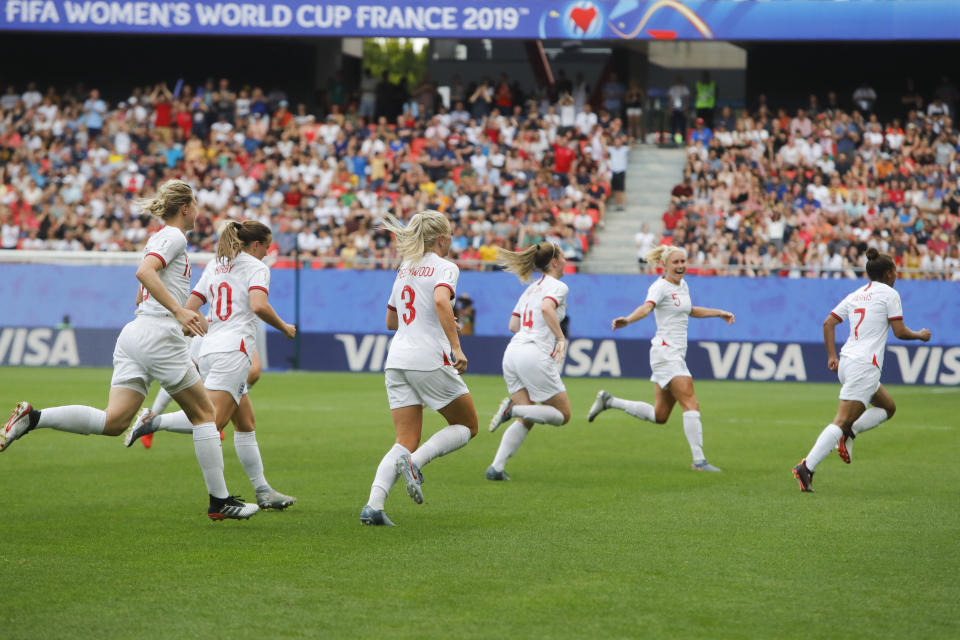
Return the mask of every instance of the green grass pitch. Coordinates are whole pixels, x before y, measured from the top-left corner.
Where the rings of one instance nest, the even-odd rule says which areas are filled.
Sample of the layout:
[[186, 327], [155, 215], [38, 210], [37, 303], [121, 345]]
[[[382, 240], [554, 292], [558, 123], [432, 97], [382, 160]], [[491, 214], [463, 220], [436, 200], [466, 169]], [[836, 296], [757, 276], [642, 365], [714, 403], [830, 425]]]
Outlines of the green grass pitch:
[[[652, 385], [646, 380], [566, 380], [575, 416], [565, 428], [537, 427], [507, 467], [514, 481], [494, 484], [482, 478], [501, 438], [485, 427], [506, 389], [498, 377], [466, 376], [480, 413], [481, 433], [464, 449], [426, 467], [425, 504], [416, 506], [398, 485], [386, 505], [397, 528], [362, 528], [358, 517], [378, 462], [394, 438], [381, 375], [266, 373], [252, 393], [268, 481], [300, 499], [289, 511], [260, 513], [249, 521], [212, 523], [205, 518], [206, 496], [189, 437], [160, 433], [151, 450], [123, 447], [121, 439], [33, 431], [0, 456], [0, 638], [356, 638], [960, 638], [959, 389], [891, 387], [898, 409], [895, 419], [857, 440], [851, 467], [831, 455], [817, 471], [814, 494], [801, 494], [790, 472], [835, 412], [838, 385], [697, 381], [708, 457], [724, 474], [691, 473], [679, 410], [661, 427], [611, 410], [589, 425], [584, 416], [600, 385], [617, 395], [651, 401]], [[104, 406], [110, 370], [0, 369], [0, 407], [6, 412], [21, 398], [42, 406], [81, 403]], [[254, 497], [228, 437], [223, 448], [231, 491]], [[427, 413], [425, 435], [442, 426], [439, 415]]]

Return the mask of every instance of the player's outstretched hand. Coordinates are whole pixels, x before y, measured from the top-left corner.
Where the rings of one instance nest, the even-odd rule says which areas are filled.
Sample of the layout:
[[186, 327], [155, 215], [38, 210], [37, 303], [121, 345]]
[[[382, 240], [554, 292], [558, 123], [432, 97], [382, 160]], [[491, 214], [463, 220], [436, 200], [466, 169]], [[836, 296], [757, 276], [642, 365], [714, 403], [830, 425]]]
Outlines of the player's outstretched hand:
[[178, 322], [182, 325], [185, 335], [197, 335], [201, 336], [205, 335], [208, 327], [205, 317], [198, 312], [182, 308], [176, 312], [175, 316]]
[[720, 317], [730, 325], [734, 324], [735, 320], [734, 314], [728, 311], [721, 311]]
[[457, 372], [461, 374], [465, 372], [467, 368], [467, 359], [461, 348], [460, 350], [459, 348], [453, 350], [452, 354], [453, 356], [453, 365]]
[[284, 327], [283, 332], [284, 336], [289, 339], [293, 339], [297, 332], [297, 328], [295, 325], [284, 323]]
[[614, 330], [626, 327], [629, 323], [626, 317], [616, 317], [612, 322], [612, 329]]
[[921, 341], [925, 342], [929, 341], [931, 337], [931, 333], [929, 329], [924, 328], [919, 331]]

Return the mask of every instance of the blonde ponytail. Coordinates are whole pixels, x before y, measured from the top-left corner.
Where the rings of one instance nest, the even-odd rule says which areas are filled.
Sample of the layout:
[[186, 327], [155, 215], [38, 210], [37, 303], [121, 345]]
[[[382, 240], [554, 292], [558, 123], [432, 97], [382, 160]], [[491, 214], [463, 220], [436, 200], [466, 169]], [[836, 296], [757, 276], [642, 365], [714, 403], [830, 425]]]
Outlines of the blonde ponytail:
[[255, 241], [266, 243], [271, 239], [271, 233], [270, 228], [258, 221], [250, 220], [239, 222], [227, 220], [221, 226], [218, 232], [219, 237], [216, 248], [216, 261], [232, 261], [246, 246]]
[[399, 220], [390, 214], [385, 214], [381, 227], [395, 234], [397, 251], [405, 262], [418, 263], [426, 252], [432, 249], [440, 236], [450, 233], [450, 223], [444, 214], [431, 210], [426, 210], [412, 216], [408, 224], [404, 227]]
[[154, 198], [141, 199], [137, 201], [138, 206], [144, 211], [154, 216], [167, 220], [177, 215], [183, 206], [192, 204], [194, 200], [194, 194], [192, 188], [186, 183], [180, 180], [170, 180], [161, 185]]
[[668, 259], [670, 254], [674, 252], [680, 252], [686, 257], [686, 252], [683, 248], [672, 245], [658, 245], [644, 255], [644, 259], [650, 264], [656, 265], [661, 263], [665, 264]]
[[554, 258], [562, 253], [561, 249], [556, 245], [548, 242], [542, 242], [518, 252], [512, 251], [502, 248], [498, 248], [498, 261], [507, 271], [516, 274], [523, 283], [529, 282], [534, 271], [538, 270], [544, 272]]

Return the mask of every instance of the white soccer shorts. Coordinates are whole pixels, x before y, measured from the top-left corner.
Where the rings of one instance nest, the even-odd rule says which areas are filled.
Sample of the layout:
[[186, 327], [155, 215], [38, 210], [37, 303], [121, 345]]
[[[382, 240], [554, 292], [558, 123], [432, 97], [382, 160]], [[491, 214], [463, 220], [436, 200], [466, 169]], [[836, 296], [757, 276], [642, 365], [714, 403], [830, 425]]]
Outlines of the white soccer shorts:
[[667, 389], [670, 382], [676, 376], [693, 377], [686, 365], [683, 353], [675, 348], [667, 346], [651, 346], [650, 353], [650, 363], [652, 374], [650, 380], [663, 389]]
[[562, 381], [555, 361], [534, 343], [526, 343], [518, 344], [510, 343], [505, 351], [502, 362], [503, 374], [510, 396], [525, 388], [533, 402], [544, 402], [565, 391], [565, 387]]
[[385, 373], [385, 383], [389, 404], [391, 410], [409, 406], [424, 405], [435, 411], [443, 408], [470, 391], [461, 377], [452, 366], [444, 366], [435, 370], [425, 371], [387, 369]]
[[246, 354], [240, 351], [231, 352], [217, 352], [206, 354], [200, 358], [198, 364], [200, 375], [207, 390], [214, 391], [224, 391], [230, 393], [238, 406], [240, 400], [247, 392], [247, 379], [251, 363]]
[[880, 385], [881, 370], [871, 363], [859, 362], [842, 356], [839, 361], [838, 378], [842, 385], [839, 396], [840, 400], [860, 401], [866, 408], [870, 406], [871, 399], [877, 391]]
[[183, 335], [181, 326], [176, 321], [149, 316], [139, 316], [124, 327], [116, 343], [113, 358], [113, 374], [110, 386], [128, 388], [146, 396], [154, 379], [169, 393], [173, 395], [200, 382], [200, 377], [190, 358], [187, 340]]

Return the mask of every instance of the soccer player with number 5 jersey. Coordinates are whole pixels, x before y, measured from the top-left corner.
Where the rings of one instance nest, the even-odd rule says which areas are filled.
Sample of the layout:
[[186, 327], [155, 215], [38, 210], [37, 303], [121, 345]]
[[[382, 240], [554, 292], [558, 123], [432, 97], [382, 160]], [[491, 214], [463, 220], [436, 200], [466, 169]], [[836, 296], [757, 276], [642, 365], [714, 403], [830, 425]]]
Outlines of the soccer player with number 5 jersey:
[[[446, 258], [452, 241], [449, 220], [437, 211], [424, 211], [413, 216], [405, 227], [393, 216], [387, 215], [383, 227], [395, 235], [397, 249], [403, 259], [391, 292], [386, 317], [386, 328], [397, 331], [390, 346], [385, 366], [385, 383], [396, 434], [396, 442], [382, 459], [377, 469], [367, 504], [362, 509], [360, 518], [363, 525], [393, 526], [384, 510], [385, 501], [399, 474], [404, 480], [408, 494], [418, 504], [423, 502], [421, 468], [436, 458], [460, 449], [478, 432], [477, 415], [469, 390], [460, 376], [467, 368], [467, 360], [460, 346], [453, 304], [460, 269]], [[420, 446], [424, 405], [439, 412], [449, 424]]]
[[[839, 456], [846, 464], [851, 462], [853, 440], [858, 435], [877, 426], [892, 417], [895, 411], [895, 403], [880, 381], [888, 328], [892, 328], [895, 336], [900, 339], [929, 341], [931, 334], [928, 329], [913, 331], [905, 326], [900, 296], [893, 288], [897, 278], [896, 265], [891, 257], [871, 247], [866, 253], [867, 260], [866, 269], [870, 282], [849, 294], [832, 310], [823, 325], [824, 340], [828, 357], [828, 369], [837, 372], [841, 386], [838, 409], [833, 421], [822, 432], [808, 455], [793, 468], [793, 474], [803, 492], [813, 492], [812, 483], [814, 471], [833, 449], [838, 449]], [[838, 357], [836, 352], [835, 327], [848, 319], [851, 326], [850, 334]]]
[[593, 421], [600, 412], [610, 408], [620, 409], [634, 417], [659, 424], [666, 422], [675, 404], [679, 402], [683, 410], [683, 427], [693, 458], [691, 469], [697, 471], [718, 472], [722, 470], [707, 462], [703, 449], [703, 437], [699, 403], [695, 397], [692, 377], [686, 365], [687, 328], [690, 317], [701, 318], [720, 317], [729, 324], [734, 324], [734, 313], [723, 310], [692, 306], [689, 290], [685, 281], [687, 258], [685, 250], [676, 246], [660, 245], [646, 254], [646, 261], [663, 267], [663, 275], [650, 286], [644, 303], [626, 317], [615, 318], [611, 324], [614, 330], [628, 326], [654, 312], [657, 328], [650, 351], [651, 380], [655, 385], [655, 405], [613, 397], [606, 390], [600, 390], [588, 414], [588, 421]]

